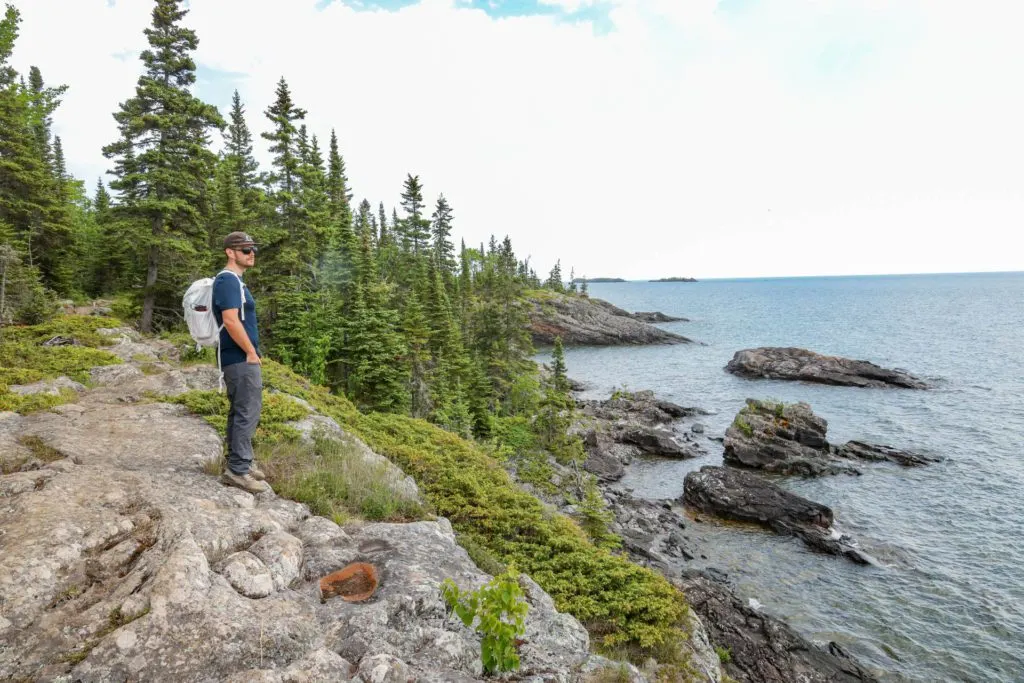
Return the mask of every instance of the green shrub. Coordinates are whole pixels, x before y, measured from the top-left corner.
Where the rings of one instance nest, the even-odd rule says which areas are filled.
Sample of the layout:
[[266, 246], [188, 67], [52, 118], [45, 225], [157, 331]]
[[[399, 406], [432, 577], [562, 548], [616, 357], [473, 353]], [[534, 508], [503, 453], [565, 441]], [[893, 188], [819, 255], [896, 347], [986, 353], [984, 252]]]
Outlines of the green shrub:
[[489, 674], [518, 670], [520, 663], [516, 642], [525, 631], [525, 619], [528, 609], [515, 572], [509, 570], [478, 590], [462, 592], [451, 579], [445, 579], [441, 586], [442, 594], [448, 606], [468, 628], [476, 621], [476, 631], [482, 636], [481, 653], [484, 671]]
[[721, 663], [726, 664], [731, 661], [731, 649], [719, 646], [715, 646], [715, 650]]
[[733, 425], [737, 427], [745, 436], [750, 437], [753, 435], [753, 429], [742, 417], [738, 415], [734, 420]]

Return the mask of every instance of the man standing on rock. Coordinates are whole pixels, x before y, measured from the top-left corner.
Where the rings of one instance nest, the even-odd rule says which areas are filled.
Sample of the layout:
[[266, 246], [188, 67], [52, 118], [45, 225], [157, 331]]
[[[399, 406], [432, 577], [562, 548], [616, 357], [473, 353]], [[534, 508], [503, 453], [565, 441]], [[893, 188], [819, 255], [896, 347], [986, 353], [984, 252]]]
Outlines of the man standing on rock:
[[265, 476], [254, 464], [252, 438], [259, 423], [262, 406], [262, 381], [255, 301], [242, 279], [244, 272], [254, 264], [258, 246], [249, 235], [243, 232], [232, 232], [223, 240], [227, 261], [225, 268], [214, 280], [212, 296], [214, 317], [221, 326], [219, 348], [220, 360], [230, 405], [227, 421], [227, 465], [220, 482], [254, 493], [266, 491]]

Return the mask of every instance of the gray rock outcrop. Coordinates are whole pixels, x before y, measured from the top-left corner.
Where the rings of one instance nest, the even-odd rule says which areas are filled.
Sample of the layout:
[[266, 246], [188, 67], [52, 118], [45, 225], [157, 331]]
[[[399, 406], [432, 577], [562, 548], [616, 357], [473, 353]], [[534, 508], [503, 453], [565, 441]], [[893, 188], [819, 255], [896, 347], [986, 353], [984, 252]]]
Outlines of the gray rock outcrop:
[[835, 385], [862, 387], [896, 387], [916, 389], [928, 388], [927, 383], [902, 370], [886, 369], [868, 361], [848, 359], [836, 356], [828, 356], [804, 349], [791, 347], [762, 347], [738, 351], [725, 367], [727, 371], [743, 377], [794, 380]]
[[843, 473], [859, 474], [858, 470], [850, 464], [851, 460], [870, 461], [888, 461], [904, 466], [915, 466], [938, 462], [937, 458], [882, 445], [873, 445], [853, 440], [837, 447], [827, 441], [827, 421], [814, 413], [807, 403], [786, 404], [748, 399], [746, 405], [738, 414], [726, 432], [724, 458], [725, 464], [780, 474], [815, 476]]
[[566, 295], [545, 292], [543, 297], [532, 299], [529, 303], [530, 331], [535, 344], [552, 344], [557, 336], [567, 345], [594, 345], [598, 346], [691, 343], [690, 339], [659, 328], [637, 319], [631, 314], [603, 300], [586, 297]]
[[867, 564], [871, 560], [853, 545], [849, 538], [832, 529], [833, 513], [830, 508], [789, 492], [770, 482], [751, 473], [727, 467], [705, 466], [699, 470], [688, 473], [684, 481], [684, 493], [680, 502], [698, 510], [726, 519], [757, 524], [781, 534], [798, 536], [811, 548], [826, 553], [840, 555], [860, 564]]
[[[28, 415], [0, 414], [0, 455], [25, 452], [24, 437], [33, 436], [64, 457], [0, 477], [0, 679], [64, 680], [391, 681], [474, 681], [482, 679], [479, 635], [448, 615], [438, 586], [445, 577], [470, 590], [491, 579], [473, 564], [445, 519], [404, 524], [365, 524], [344, 528], [270, 492], [254, 495], [224, 486], [203, 471], [206, 463], [220, 456], [222, 443], [213, 428], [178, 405], [136, 399], [151, 388], [181, 390], [211, 381], [209, 373], [179, 369], [155, 375], [99, 374], [110, 383], [80, 395], [79, 402]], [[607, 660], [590, 655], [588, 633], [574, 618], [560, 612], [537, 585], [524, 576], [522, 585], [530, 606], [521, 650], [523, 681], [574, 681]], [[382, 577], [376, 594], [361, 604], [335, 598], [321, 603], [318, 578], [356, 560], [374, 563]]]
[[807, 403], [785, 404], [748, 399], [746, 405], [738, 414], [726, 432], [724, 458], [726, 464], [780, 474], [796, 474], [806, 476], [817, 476], [842, 472], [857, 473], [852, 466], [831, 457], [826, 435], [827, 421], [814, 413]]
[[624, 466], [641, 454], [675, 458], [690, 458], [704, 454], [690, 433], [673, 431], [672, 424], [677, 420], [705, 413], [701, 409], [683, 407], [668, 401], [657, 399], [652, 391], [646, 390], [634, 392], [616, 392], [608, 401], [585, 400], [577, 401], [580, 419], [573, 429], [582, 436], [587, 455], [583, 468], [607, 482], [617, 480], [625, 474]]

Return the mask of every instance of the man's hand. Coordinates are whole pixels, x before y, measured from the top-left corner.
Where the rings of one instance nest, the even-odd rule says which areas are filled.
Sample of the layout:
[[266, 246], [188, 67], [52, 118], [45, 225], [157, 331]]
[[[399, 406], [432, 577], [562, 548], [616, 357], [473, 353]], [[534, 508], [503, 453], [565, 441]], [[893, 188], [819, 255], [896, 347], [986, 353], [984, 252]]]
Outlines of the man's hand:
[[256, 352], [252, 352], [247, 354], [246, 359], [247, 364], [262, 365], [261, 358]]

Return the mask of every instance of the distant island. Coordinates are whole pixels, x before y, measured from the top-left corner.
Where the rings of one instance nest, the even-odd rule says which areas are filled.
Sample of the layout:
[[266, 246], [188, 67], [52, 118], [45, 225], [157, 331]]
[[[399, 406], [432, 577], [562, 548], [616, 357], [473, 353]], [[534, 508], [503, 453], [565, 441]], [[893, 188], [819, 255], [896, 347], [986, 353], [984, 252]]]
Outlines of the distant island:
[[653, 280], [649, 280], [649, 282], [697, 282], [696, 278], [676, 277], [670, 277], [666, 278], [662, 278]]
[[618, 278], [601, 277], [597, 278], [576, 278], [571, 281], [574, 283], [580, 284], [583, 283], [609, 283], [626, 282], [626, 279]]

